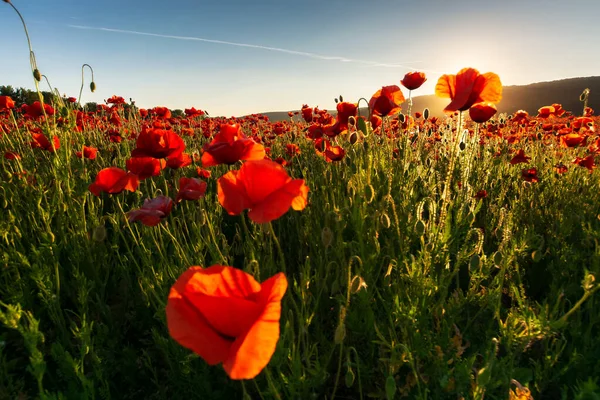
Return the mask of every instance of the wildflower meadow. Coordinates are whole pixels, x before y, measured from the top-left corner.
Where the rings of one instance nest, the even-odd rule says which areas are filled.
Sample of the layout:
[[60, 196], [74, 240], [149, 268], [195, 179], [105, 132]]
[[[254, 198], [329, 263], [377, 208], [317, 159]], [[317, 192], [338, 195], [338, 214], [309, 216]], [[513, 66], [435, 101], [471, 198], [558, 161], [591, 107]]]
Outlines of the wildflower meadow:
[[[361, 99], [336, 98], [336, 111], [304, 104], [285, 121], [272, 122], [262, 114], [236, 118], [214, 117], [193, 106], [176, 116], [165, 106], [143, 109], [115, 94], [93, 110], [82, 106], [79, 98], [58, 95], [19, 105], [9, 95], [0, 97], [0, 399], [600, 399], [600, 225], [599, 120], [587, 103], [590, 91], [582, 93], [580, 109], [566, 111], [552, 99], [536, 113], [497, 114], [496, 106], [502, 99], [501, 76], [468, 67], [439, 77], [435, 95], [447, 99], [444, 118], [413, 108], [411, 98], [428, 78], [424, 72], [411, 72]], [[32, 51], [32, 71], [36, 85], [42, 80]]]

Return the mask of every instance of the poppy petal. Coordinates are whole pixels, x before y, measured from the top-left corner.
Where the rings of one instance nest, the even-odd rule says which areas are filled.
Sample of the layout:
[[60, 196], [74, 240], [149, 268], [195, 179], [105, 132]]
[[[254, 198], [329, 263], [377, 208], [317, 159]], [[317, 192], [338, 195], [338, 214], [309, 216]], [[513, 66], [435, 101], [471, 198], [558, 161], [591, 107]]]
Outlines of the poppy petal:
[[231, 171], [217, 180], [217, 191], [219, 203], [225, 208], [229, 215], [240, 215], [244, 209], [249, 208], [251, 204], [245, 189], [244, 183], [239, 180], [237, 175], [239, 171]]
[[249, 211], [248, 216], [251, 220], [257, 223], [266, 223], [279, 218], [288, 211], [290, 207], [294, 204], [299, 208], [302, 204], [306, 205], [306, 198], [302, 196], [306, 193], [308, 188], [304, 185], [304, 180], [298, 179], [289, 182], [282, 187], [271, 194], [261, 202], [257, 204]]
[[254, 379], [268, 363], [275, 351], [280, 332], [279, 322], [281, 314], [281, 300], [287, 289], [287, 279], [283, 273], [279, 273], [263, 283], [261, 291], [259, 295], [260, 301], [266, 303], [264, 310], [260, 317], [245, 335], [238, 337], [232, 345], [229, 357], [223, 362], [223, 366], [230, 379]]
[[191, 267], [181, 275], [173, 286], [170, 291], [166, 308], [166, 312], [168, 328], [171, 337], [183, 346], [193, 351], [202, 357], [208, 364], [213, 365], [220, 363], [227, 359], [231, 346], [231, 342], [216, 332], [208, 323], [203, 315], [195, 309], [183, 295], [190, 281], [196, 281], [201, 277], [197, 276], [204, 270], [200, 267]]
[[253, 204], [260, 203], [268, 196], [282, 187], [291, 180], [284, 168], [280, 165], [270, 160], [263, 159], [249, 163], [245, 163], [241, 168], [238, 175], [238, 179], [244, 183], [248, 197]]

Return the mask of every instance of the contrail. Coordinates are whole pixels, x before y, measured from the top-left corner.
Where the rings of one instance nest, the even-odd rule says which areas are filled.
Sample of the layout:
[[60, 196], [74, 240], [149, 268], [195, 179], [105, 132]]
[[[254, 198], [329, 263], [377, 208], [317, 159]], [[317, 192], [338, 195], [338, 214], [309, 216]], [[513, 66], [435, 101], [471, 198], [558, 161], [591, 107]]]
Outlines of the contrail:
[[[422, 61], [407, 62], [402, 64], [396, 63], [392, 64], [388, 63], [382, 63], [365, 60], [353, 59], [335, 56], [327, 56], [314, 53], [297, 51], [281, 48], [242, 43], [232, 42], [213, 39], [209, 39], [197, 37], [184, 36], [168, 35], [145, 32], [99, 27], [94, 27], [78, 25], [66, 25], [71, 28], [102, 31], [135, 35], [147, 36], [189, 41], [195, 41], [233, 46], [258, 49], [283, 53], [293, 55], [306, 57], [323, 60], [362, 64], [375, 67], [396, 68], [401, 68], [411, 70], [416, 69], [405, 64], [414, 64]], [[435, 73], [441, 73], [436, 71], [427, 70], [419, 68], [419, 71]]]

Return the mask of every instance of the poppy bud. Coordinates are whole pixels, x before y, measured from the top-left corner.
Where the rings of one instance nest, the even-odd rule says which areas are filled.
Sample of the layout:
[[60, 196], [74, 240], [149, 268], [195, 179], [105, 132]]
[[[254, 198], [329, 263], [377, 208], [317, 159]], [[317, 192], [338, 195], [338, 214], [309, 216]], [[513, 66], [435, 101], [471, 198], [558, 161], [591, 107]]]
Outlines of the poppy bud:
[[592, 274], [588, 273], [585, 278], [582, 285], [585, 291], [589, 291], [589, 290], [593, 289], [595, 280], [595, 276]]
[[478, 254], [474, 254], [471, 258], [469, 264], [469, 270], [473, 272], [478, 271], [481, 267], [481, 259], [479, 255]]
[[587, 87], [582, 93], [580, 96], [580, 101], [582, 102], [586, 100], [589, 94], [589, 90], [590, 91]]
[[350, 127], [354, 127], [356, 124], [356, 120], [354, 116], [350, 116], [348, 119], [348, 124]]
[[423, 221], [419, 219], [415, 225], [415, 231], [419, 236], [423, 236], [423, 235], [425, 231], [426, 227]]
[[343, 98], [341, 94], [339, 97], [339, 101], [342, 102], [343, 102]]
[[350, 291], [353, 295], [354, 294], [358, 293], [362, 288], [367, 288], [367, 284], [361, 276], [356, 276], [351, 280]]
[[342, 343], [345, 337], [346, 333], [345, 324], [346, 308], [342, 305], [340, 312], [340, 316], [338, 325], [335, 331], [334, 338], [334, 342], [336, 345]]
[[459, 147], [461, 151], [465, 150], [466, 146], [464, 142], [461, 142], [459, 146]]
[[499, 251], [498, 251], [493, 255], [493, 259], [495, 266], [500, 267], [502, 263], [503, 259], [502, 253]]
[[423, 112], [423, 117], [426, 121], [429, 117], [430, 112], [428, 108], [425, 108]]
[[95, 82], [92, 81], [90, 84], [90, 89], [92, 93], [95, 92], [96, 88], [96, 86]]
[[36, 68], [35, 70], [34, 68], [33, 75], [34, 77], [38, 82], [41, 81], [41, 75], [40, 71]]
[[357, 132], [352, 132], [349, 137], [349, 141], [352, 145], [356, 143], [358, 140], [358, 136]]
[[346, 387], [351, 388], [353, 385], [355, 379], [355, 375], [353, 371], [349, 366], [345, 377], [345, 381]]
[[338, 99], [336, 97], [334, 100], [336, 104], [338, 103]]
[[402, 123], [406, 122], [405, 121], [405, 115], [401, 113], [398, 116], [399, 121]]

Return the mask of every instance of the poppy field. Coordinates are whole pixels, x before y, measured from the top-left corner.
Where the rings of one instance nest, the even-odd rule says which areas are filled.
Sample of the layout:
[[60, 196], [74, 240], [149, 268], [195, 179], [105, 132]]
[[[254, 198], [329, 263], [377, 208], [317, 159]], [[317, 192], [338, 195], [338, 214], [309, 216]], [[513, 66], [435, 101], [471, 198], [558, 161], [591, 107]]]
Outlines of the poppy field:
[[498, 116], [494, 105], [502, 99], [502, 86], [498, 75], [469, 68], [439, 78], [435, 94], [449, 99], [445, 118], [430, 117], [428, 110], [410, 110], [410, 95], [427, 79], [423, 73], [408, 73], [401, 82], [378, 89], [368, 100], [336, 101], [338, 110], [328, 111], [305, 105], [283, 122], [272, 122], [260, 114], [239, 118], [212, 117], [193, 107], [177, 118], [166, 108], [140, 109], [115, 95], [95, 110], [83, 110], [75, 98], [57, 98], [53, 104], [32, 103], [17, 107], [9, 96], [0, 97], [0, 149], [2, 168], [0, 186], [0, 398], [89, 399], [236, 399], [396, 399], [590, 399], [599, 396], [600, 350], [597, 276], [600, 272], [600, 178], [595, 164], [600, 148], [596, 118], [589, 107], [568, 111], [551, 101], [534, 116], [524, 111]]

